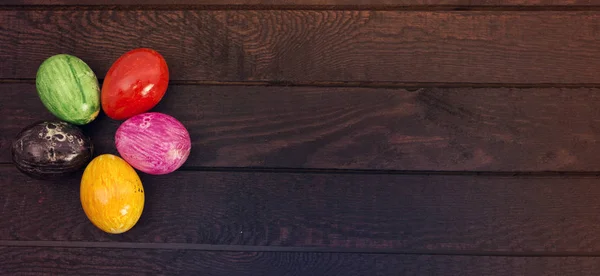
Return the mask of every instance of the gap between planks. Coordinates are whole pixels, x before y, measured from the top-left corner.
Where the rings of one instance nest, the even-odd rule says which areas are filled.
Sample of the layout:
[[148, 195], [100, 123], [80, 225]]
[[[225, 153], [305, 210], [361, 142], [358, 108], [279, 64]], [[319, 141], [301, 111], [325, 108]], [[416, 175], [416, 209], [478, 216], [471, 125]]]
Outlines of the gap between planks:
[[[295, 168], [273, 167], [225, 167], [183, 166], [177, 171], [186, 172], [221, 172], [244, 173], [273, 173], [296, 174], [329, 174], [350, 175], [354, 174], [369, 175], [379, 175], [383, 174], [392, 175], [396, 175], [453, 176], [512, 177], [530, 177], [534, 178], [563, 177], [567, 178], [578, 177], [595, 178], [600, 176], [600, 171], [445, 171], [423, 170], [395, 170], [373, 169], [346, 169], [324, 168]], [[10, 162], [0, 162], [0, 167], [15, 166]]]
[[537, 6], [522, 6], [516, 5], [496, 6], [474, 5], [386, 5], [382, 4], [378, 5], [291, 5], [287, 4], [279, 5], [275, 4], [259, 5], [253, 4], [249, 5], [239, 4], [213, 4], [205, 5], [183, 4], [177, 4], [119, 5], [37, 5], [20, 5], [0, 4], [0, 10], [336, 10], [359, 11], [403, 11], [407, 12], [414, 11], [418, 12], [427, 11], [510, 11], [518, 12], [521, 11], [527, 12], [536, 11], [600, 11], [600, 5], [559, 5]]
[[[386, 82], [376, 81], [372, 82], [366, 81], [356, 81], [352, 82], [344, 81], [295, 82], [289, 81], [203, 81], [181, 80], [170, 80], [169, 85], [211, 86], [262, 86], [285, 87], [348, 87], [398, 89], [415, 90], [427, 88], [600, 88], [600, 83], [458, 83], [440, 83], [418, 82]], [[35, 84], [35, 79], [0, 79], [0, 84]], [[98, 81], [101, 85], [104, 79], [99, 77]]]
[[585, 252], [543, 252], [533, 251], [511, 252], [478, 251], [470, 250], [422, 250], [400, 249], [372, 248], [337, 248], [315, 247], [261, 246], [235, 245], [201, 244], [175, 243], [146, 243], [124, 242], [96, 242], [74, 241], [20, 241], [0, 240], [0, 246], [13, 247], [42, 247], [65, 248], [100, 248], [123, 249], [152, 249], [175, 250], [208, 251], [249, 252], [278, 252], [329, 253], [347, 253], [378, 254], [421, 255], [473, 256], [494, 256], [519, 257], [600, 257], [600, 252], [595, 251]]

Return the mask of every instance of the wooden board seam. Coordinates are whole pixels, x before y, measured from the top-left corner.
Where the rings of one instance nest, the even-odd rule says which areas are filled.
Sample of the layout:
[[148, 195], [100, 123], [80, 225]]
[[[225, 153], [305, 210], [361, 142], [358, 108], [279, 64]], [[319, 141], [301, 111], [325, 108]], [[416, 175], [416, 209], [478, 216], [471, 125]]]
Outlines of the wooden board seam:
[[[533, 89], [538, 88], [600, 88], [600, 83], [463, 83], [459, 82], [455, 83], [417, 82], [385, 82], [381, 81], [365, 82], [359, 81], [355, 82], [345, 81], [338, 82], [334, 81], [304, 82], [278, 81], [214, 81], [210, 80], [204, 81], [182, 80], [173, 79], [169, 81], [169, 85], [196, 86], [245, 86], [254, 87], [258, 86], [269, 87], [327, 87], [336, 88], [334, 87], [347, 88], [374, 88], [397, 89], [403, 89], [411, 91], [417, 91], [418, 89], [433, 88], [521, 88], [525, 89], [529, 88]], [[31, 78], [0, 78], [0, 84], [35, 84], [35, 79]], [[98, 78], [99, 83], [102, 84], [104, 78]]]
[[[367, 175], [408, 175], [437, 176], [470, 176], [493, 177], [520, 177], [543, 178], [565, 177], [594, 178], [600, 177], [600, 171], [464, 171], [406, 170], [357, 169], [312, 168], [296, 168], [274, 167], [231, 167], [187, 166], [183, 165], [178, 171], [183, 172], [220, 172], [243, 173], [307, 174], [325, 174], [350, 175], [354, 174]], [[0, 162], [0, 167], [9, 167], [14, 165], [8, 162]]]
[[521, 5], [492, 6], [478, 5], [386, 5], [382, 4], [378, 5], [305, 5], [274, 4], [260, 5], [252, 4], [248, 5], [240, 4], [213, 4], [205, 5], [183, 4], [169, 4], [159, 5], [155, 4], [143, 5], [65, 5], [61, 4], [57, 5], [50, 4], [46, 5], [34, 4], [30, 5], [0, 4], [0, 10], [328, 10], [337, 11], [341, 10], [352, 11], [406, 11], [404, 12], [416, 11], [513, 11], [517, 12], [522, 11], [526, 12], [535, 11], [596, 11], [600, 10], [600, 5], [553, 5], [543, 6]]
[[318, 253], [342, 253], [383, 254], [412, 255], [432, 255], [455, 256], [495, 256], [520, 257], [600, 257], [600, 252], [593, 251], [589, 252], [551, 252], [543, 251], [503, 252], [464, 250], [422, 250], [400, 249], [362, 248], [339, 248], [284, 246], [258, 246], [236, 245], [199, 244], [177, 243], [146, 243], [124, 242], [92, 242], [70, 241], [20, 241], [0, 240], [0, 246], [5, 247], [42, 247], [65, 248], [102, 248], [125, 249], [157, 249], [180, 250], [207, 251], [248, 252], [295, 252]]

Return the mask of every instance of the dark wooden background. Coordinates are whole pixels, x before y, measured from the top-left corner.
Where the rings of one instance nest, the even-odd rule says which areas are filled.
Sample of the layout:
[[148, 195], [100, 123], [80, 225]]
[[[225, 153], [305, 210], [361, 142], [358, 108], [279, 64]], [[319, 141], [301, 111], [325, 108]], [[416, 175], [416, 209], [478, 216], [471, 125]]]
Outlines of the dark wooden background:
[[[429, 1], [387, 0], [150, 0], [141, 5], [139, 0], [3, 0], [0, 5], [0, 275], [380, 275], [597, 275], [600, 270], [600, 1], [452, 0]], [[194, 143], [189, 161], [176, 173], [159, 177], [140, 174], [146, 190], [146, 206], [140, 222], [129, 232], [112, 236], [99, 231], [86, 218], [79, 201], [79, 174], [65, 181], [40, 182], [20, 174], [10, 162], [10, 142], [21, 128], [35, 121], [53, 118], [40, 102], [35, 89], [35, 73], [40, 63], [52, 54], [69, 53], [84, 59], [102, 80], [110, 65], [123, 53], [137, 47], [151, 47], [162, 53], [170, 66], [171, 80], [167, 95], [155, 109], [178, 117], [189, 129]], [[83, 129], [93, 138], [98, 153], [116, 153], [112, 136], [119, 124], [103, 115]]]

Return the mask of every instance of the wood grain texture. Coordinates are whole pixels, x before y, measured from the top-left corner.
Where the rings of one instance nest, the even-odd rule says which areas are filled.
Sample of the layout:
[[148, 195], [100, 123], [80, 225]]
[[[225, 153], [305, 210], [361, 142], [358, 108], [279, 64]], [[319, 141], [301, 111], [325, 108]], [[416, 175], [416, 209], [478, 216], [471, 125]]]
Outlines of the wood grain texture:
[[[228, 167], [328, 168], [409, 170], [474, 171], [598, 171], [600, 167], [600, 112], [595, 107], [600, 105], [600, 90], [588, 88], [559, 89], [551, 88], [512, 89], [506, 88], [452, 88], [440, 89], [430, 88], [411, 91], [400, 89], [215, 86], [171, 85], [162, 101], [153, 111], [164, 112], [180, 120], [189, 130], [192, 141], [191, 154], [183, 167], [213, 166]], [[33, 84], [0, 84], [0, 121], [0, 162], [10, 162], [10, 144], [14, 136], [25, 126], [37, 120], [53, 118], [38, 99]], [[111, 120], [102, 114], [83, 130], [92, 137], [97, 153], [115, 153], [114, 136], [120, 121]]]
[[386, 0], [278, 0], [228, 0], [224, 1], [210, 0], [148, 0], [144, 1], [134, 0], [107, 0], [101, 1], [83, 0], [4, 0], [0, 5], [10, 6], [15, 5], [90, 5], [98, 6], [101, 5], [161, 5], [165, 6], [170, 5], [213, 5], [217, 6], [238, 5], [244, 6], [249, 5], [262, 7], [295, 6], [302, 6], [323, 7], [343, 5], [345, 6], [374, 7], [403, 7], [426, 6], [536, 6], [590, 6], [600, 4], [598, 1], [594, 0], [493, 0]]
[[216, 275], [236, 276], [247, 275], [349, 275], [456, 275], [471, 276], [488, 275], [492, 276], [507, 275], [573, 275], [579, 276], [596, 275], [600, 266], [598, 257], [561, 257], [551, 258], [527, 257], [448, 256], [391, 255], [373, 254], [305, 253], [269, 252], [216, 252], [169, 250], [92, 249], [62, 248], [36, 248], [28, 247], [20, 248], [0, 247], [0, 274], [5, 275], [97, 275], [98, 271], [102, 271], [102, 275]]
[[0, 78], [32, 79], [39, 64], [51, 54], [66, 53], [81, 57], [102, 79], [110, 66], [120, 55], [136, 47], [151, 47], [163, 54], [169, 65], [172, 80], [293, 82], [306, 83], [340, 81], [365, 82], [504, 83], [600, 83], [600, 49], [598, 45], [600, 11], [500, 12], [496, 11], [458, 12], [341, 11], [273, 10], [243, 11], [195, 10], [186, 11], [120, 10], [2, 10], [0, 17]]
[[600, 251], [600, 217], [598, 177], [503, 177], [331, 174], [248, 173], [230, 172], [180, 172], [158, 177], [141, 174], [146, 196], [146, 205], [140, 221], [129, 231], [120, 235], [109, 235], [95, 228], [85, 216], [79, 201], [79, 178], [75, 177], [65, 181], [47, 182], [36, 181], [20, 174], [12, 167], [0, 165], [0, 188], [5, 196], [0, 199], [0, 240], [35, 241], [79, 241], [232, 245], [321, 248], [374, 250], [383, 249], [404, 252], [446, 252], [483, 254], [493, 252], [528, 254], [533, 253], [587, 254]]

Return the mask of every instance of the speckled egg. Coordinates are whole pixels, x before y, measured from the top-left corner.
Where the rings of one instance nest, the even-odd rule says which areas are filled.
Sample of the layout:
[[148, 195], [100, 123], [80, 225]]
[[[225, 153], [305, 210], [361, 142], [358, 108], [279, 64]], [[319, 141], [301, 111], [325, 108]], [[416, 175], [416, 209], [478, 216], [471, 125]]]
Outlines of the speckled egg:
[[57, 179], [61, 177], [69, 175], [81, 169], [90, 161], [93, 154], [93, 145], [90, 139], [77, 126], [61, 121], [41, 121], [30, 125], [24, 128], [16, 137], [13, 141], [11, 147], [12, 158], [13, 162], [20, 171], [34, 178], [41, 179]]
[[130, 164], [137, 169], [148, 174], [159, 175], [170, 173], [181, 167], [185, 162], [190, 154], [191, 146], [190, 136], [187, 130], [183, 124], [173, 117], [162, 113], [154, 112], [144, 113], [131, 117], [120, 125], [116, 132], [115, 139], [116, 147], [120, 155]]
[[111, 154], [104, 154], [95, 158], [89, 163], [84, 172], [81, 180], [80, 189], [80, 198], [83, 209], [89, 220], [97, 227], [103, 231], [112, 234], [118, 234], [123, 233], [131, 229], [138, 221], [141, 216], [144, 206], [145, 198], [143, 185], [137, 173], [129, 164], [119, 157]]

